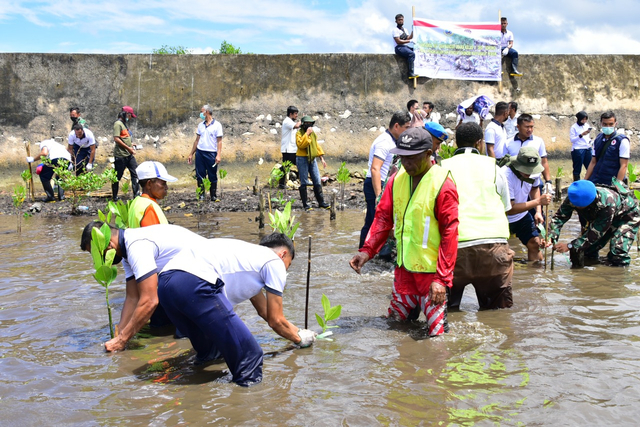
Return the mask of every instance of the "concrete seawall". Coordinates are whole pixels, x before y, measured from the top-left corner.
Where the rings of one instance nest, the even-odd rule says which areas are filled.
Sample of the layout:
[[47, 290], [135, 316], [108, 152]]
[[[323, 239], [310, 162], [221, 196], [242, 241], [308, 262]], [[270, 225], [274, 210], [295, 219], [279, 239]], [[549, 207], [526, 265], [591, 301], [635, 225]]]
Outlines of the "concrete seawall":
[[568, 133], [577, 111], [585, 109], [596, 123], [601, 112], [611, 109], [617, 113], [619, 126], [631, 135], [632, 151], [637, 146], [640, 114], [639, 55], [521, 55], [520, 68], [524, 77], [504, 81], [501, 93], [498, 83], [420, 79], [416, 88], [402, 77], [406, 72], [405, 62], [393, 55], [335, 54], [313, 55], [82, 55], [50, 54], [0, 54], [0, 152], [5, 164], [22, 162], [24, 157], [23, 139], [35, 142], [52, 136], [65, 141], [71, 126], [68, 116], [69, 107], [79, 106], [100, 143], [99, 156], [104, 159], [112, 153], [112, 125], [122, 105], [131, 105], [139, 116], [132, 126], [135, 140], [146, 148], [138, 155], [141, 160], [181, 161], [186, 158], [193, 143], [200, 107], [209, 102], [224, 129], [223, 160], [231, 162], [264, 158], [270, 160], [280, 158], [280, 125], [288, 105], [295, 105], [304, 113], [317, 117], [318, 135], [328, 156], [347, 160], [366, 159], [371, 142], [386, 127], [393, 111], [406, 109], [406, 102], [411, 99], [434, 102], [445, 127], [453, 128], [456, 119], [453, 112], [460, 101], [474, 95], [485, 94], [495, 101], [518, 101], [521, 111], [539, 115], [534, 133], [544, 138], [551, 156], [568, 157], [570, 149]]

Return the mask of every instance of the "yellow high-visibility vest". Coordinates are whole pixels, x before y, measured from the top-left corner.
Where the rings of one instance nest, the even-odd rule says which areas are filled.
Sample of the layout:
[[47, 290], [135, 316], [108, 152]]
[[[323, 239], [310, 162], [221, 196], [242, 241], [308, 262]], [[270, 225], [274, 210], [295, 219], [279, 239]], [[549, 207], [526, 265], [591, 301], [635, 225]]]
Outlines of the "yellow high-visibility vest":
[[446, 179], [450, 175], [448, 171], [437, 165], [433, 165], [420, 181], [412, 195], [411, 191], [413, 178], [402, 168], [395, 177], [393, 187], [393, 204], [395, 228], [395, 235], [397, 243], [397, 264], [412, 272], [429, 273], [436, 272], [438, 252], [441, 238], [439, 230], [439, 224], [434, 214], [435, 201]]
[[442, 167], [450, 171], [456, 184], [459, 198], [459, 214], [458, 241], [463, 242], [482, 239], [510, 238], [509, 225], [502, 200], [496, 189], [496, 163], [494, 158], [474, 153], [462, 153], [442, 161]]
[[152, 206], [161, 224], [169, 224], [163, 212], [158, 204], [152, 200], [146, 197], [138, 196], [131, 203], [129, 210], [129, 228], [140, 228], [140, 223], [148, 207]]

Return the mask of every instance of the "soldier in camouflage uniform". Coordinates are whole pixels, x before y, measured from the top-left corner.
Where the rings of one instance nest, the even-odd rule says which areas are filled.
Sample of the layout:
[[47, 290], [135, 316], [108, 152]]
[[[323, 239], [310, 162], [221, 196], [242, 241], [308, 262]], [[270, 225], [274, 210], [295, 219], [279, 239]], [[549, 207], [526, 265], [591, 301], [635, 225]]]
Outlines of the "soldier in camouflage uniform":
[[[549, 232], [549, 238], [558, 252], [566, 252], [572, 249], [579, 252], [583, 250], [585, 257], [597, 259], [599, 250], [610, 242], [610, 249], [607, 255], [607, 263], [616, 266], [627, 266], [630, 262], [629, 251], [638, 232], [640, 224], [640, 209], [636, 200], [631, 196], [631, 192], [619, 181], [614, 176], [611, 187], [596, 186], [590, 181], [582, 180], [572, 183], [568, 191], [568, 196], [554, 216], [552, 220]], [[587, 223], [581, 236], [568, 243], [557, 243], [562, 226], [570, 219], [574, 210], [577, 210]]]

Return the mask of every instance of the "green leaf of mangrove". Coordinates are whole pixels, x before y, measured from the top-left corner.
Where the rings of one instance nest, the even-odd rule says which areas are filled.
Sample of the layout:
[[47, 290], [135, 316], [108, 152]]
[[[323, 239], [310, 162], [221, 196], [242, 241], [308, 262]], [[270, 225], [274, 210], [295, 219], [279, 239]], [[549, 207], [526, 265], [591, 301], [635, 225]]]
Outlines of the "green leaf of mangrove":
[[325, 319], [327, 315], [327, 314], [331, 308], [329, 299], [328, 298], [324, 293], [321, 300], [325, 315]]

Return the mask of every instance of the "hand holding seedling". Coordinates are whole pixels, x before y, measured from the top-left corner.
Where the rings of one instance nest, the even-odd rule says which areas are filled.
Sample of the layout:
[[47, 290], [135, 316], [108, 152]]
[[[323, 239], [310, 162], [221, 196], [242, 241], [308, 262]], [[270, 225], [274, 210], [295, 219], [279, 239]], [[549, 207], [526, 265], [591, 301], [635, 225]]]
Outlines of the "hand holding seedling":
[[359, 274], [361, 274], [361, 268], [370, 260], [369, 255], [365, 252], [358, 252], [350, 261], [349, 263], [352, 268], [353, 269]]
[[305, 348], [310, 346], [316, 341], [317, 333], [308, 329], [299, 329], [298, 331], [298, 335], [301, 339], [301, 340], [298, 344], [300, 348]]

